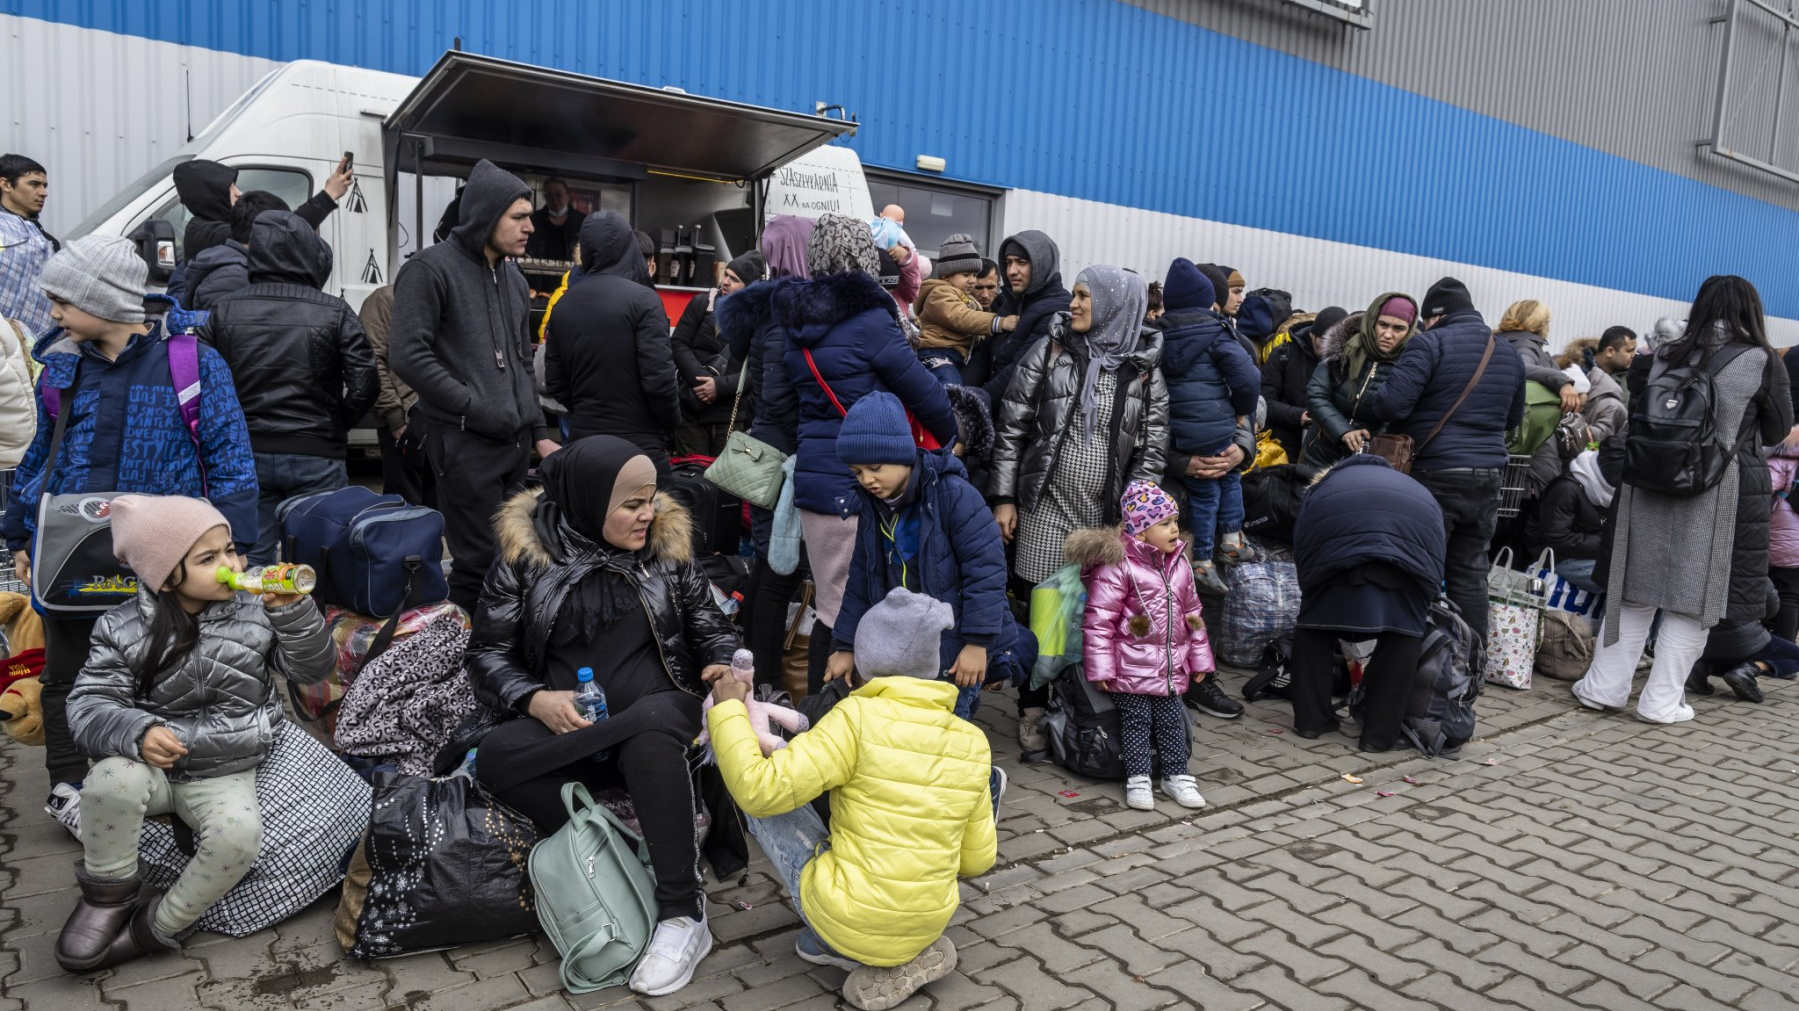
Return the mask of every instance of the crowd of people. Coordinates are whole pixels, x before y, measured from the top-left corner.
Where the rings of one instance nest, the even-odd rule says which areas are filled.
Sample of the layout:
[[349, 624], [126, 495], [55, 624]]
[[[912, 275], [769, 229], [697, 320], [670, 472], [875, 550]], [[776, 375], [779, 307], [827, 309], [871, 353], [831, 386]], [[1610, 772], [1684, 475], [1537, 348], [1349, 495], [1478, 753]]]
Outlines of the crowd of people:
[[[687, 752], [705, 728], [725, 783], [801, 912], [800, 957], [850, 970], [844, 995], [859, 1008], [888, 1007], [953, 968], [956, 879], [991, 867], [1004, 774], [972, 717], [987, 690], [1016, 688], [1020, 752], [1043, 754], [1050, 687], [1033, 681], [1032, 591], [1073, 564], [1084, 588], [1078, 673], [1116, 703], [1128, 805], [1153, 809], [1155, 785], [1181, 808], [1200, 808], [1186, 708], [1229, 720], [1245, 710], [1220, 687], [1204, 614], [1262, 552], [1290, 549], [1301, 591], [1290, 658], [1295, 731], [1306, 738], [1336, 730], [1339, 641], [1372, 641], [1358, 741], [1365, 752], [1395, 748], [1431, 606], [1444, 596], [1484, 643], [1492, 551], [1554, 549], [1557, 575], [1606, 599], [1597, 655], [1572, 696], [1589, 709], [1620, 709], [1651, 636], [1655, 659], [1636, 711], [1657, 724], [1693, 718], [1684, 693], [1709, 694], [1714, 673], [1742, 698], [1760, 700], [1756, 679], [1799, 671], [1799, 519], [1788, 500], [1799, 459], [1789, 368], [1769, 345], [1757, 290], [1733, 275], [1706, 279], [1685, 322], [1664, 321], [1646, 340], [1621, 325], [1550, 354], [1550, 308], [1524, 298], [1489, 327], [1464, 284], [1447, 276], [1420, 293], [1381, 292], [1362, 309], [1304, 311], [1230, 267], [1177, 257], [1156, 281], [1113, 264], [1084, 266], [1065, 287], [1058, 244], [1040, 230], [1006, 236], [991, 259], [958, 234], [928, 264], [891, 207], [876, 219], [775, 217], [670, 327], [636, 234], [619, 214], [572, 210], [566, 183], [551, 179], [541, 209], [525, 181], [486, 161], [476, 164], [439, 234], [359, 310], [322, 290], [333, 254], [316, 229], [342, 187], [291, 211], [271, 193], [239, 193], [229, 167], [189, 161], [176, 179], [192, 217], [173, 295], [210, 313], [186, 346], [167, 302], [146, 301], [147, 267], [130, 240], [93, 234], [62, 245], [38, 224], [48, 177], [35, 161], [0, 158], [0, 308], [19, 342], [23, 397], [0, 396], [0, 426], [18, 445], [3, 530], [20, 578], [29, 583], [45, 496], [111, 494], [112, 547], [137, 576], [137, 594], [101, 617], [46, 612], [42, 683], [52, 812], [82, 838], [81, 902], [57, 944], [63, 966], [84, 972], [171, 947], [246, 870], [258, 847], [254, 776], [283, 713], [275, 675], [304, 684], [330, 675], [319, 608], [305, 596], [236, 594], [214, 575], [278, 557], [280, 502], [346, 485], [347, 433], [374, 412], [388, 490], [442, 511], [452, 600], [472, 615], [466, 674], [489, 721], [474, 772], [481, 785], [548, 835], [567, 821], [563, 787], [623, 785], [647, 840], [658, 925], [630, 985], [646, 995], [679, 990], [710, 948]], [[749, 575], [733, 622], [701, 567], [697, 518], [671, 498], [672, 460], [718, 456], [734, 430], [792, 458], [779, 504], [749, 509]], [[747, 641], [760, 684], [779, 687], [789, 607], [800, 598], [814, 610], [805, 691], [835, 704], [785, 748], [764, 753], [730, 664]], [[175, 888], [151, 896], [136, 870], [135, 826], [173, 812], [205, 840]], [[1246, 487], [1285, 466], [1308, 484], [1288, 548], [1246, 536]], [[578, 258], [539, 333], [531, 326], [534, 293], [511, 260], [531, 252]], [[1501, 523], [1501, 486], [1516, 456], [1530, 459], [1520, 517]], [[610, 717], [595, 724], [576, 701], [584, 674], [604, 686]], [[1703, 388], [1683, 438], [1655, 412]], [[1538, 413], [1548, 434], [1517, 451]], [[190, 353], [198, 393], [176, 381]], [[829, 823], [809, 802], [830, 795]]]

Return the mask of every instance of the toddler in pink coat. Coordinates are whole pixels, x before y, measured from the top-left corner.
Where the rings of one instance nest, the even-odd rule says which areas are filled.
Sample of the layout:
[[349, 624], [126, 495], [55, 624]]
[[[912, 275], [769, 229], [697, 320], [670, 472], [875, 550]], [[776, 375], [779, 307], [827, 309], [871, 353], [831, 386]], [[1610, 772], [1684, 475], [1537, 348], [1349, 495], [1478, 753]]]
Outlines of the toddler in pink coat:
[[1193, 776], [1186, 773], [1191, 749], [1182, 696], [1189, 681], [1200, 682], [1215, 670], [1188, 553], [1178, 527], [1179, 507], [1172, 497], [1151, 482], [1132, 481], [1122, 499], [1123, 529], [1075, 531], [1065, 544], [1069, 559], [1082, 566], [1088, 597], [1082, 623], [1085, 676], [1110, 695], [1121, 717], [1123, 761], [1126, 767], [1126, 804], [1145, 811], [1154, 807], [1151, 785], [1152, 762], [1160, 756], [1163, 791], [1183, 807], [1198, 808], [1205, 804]]

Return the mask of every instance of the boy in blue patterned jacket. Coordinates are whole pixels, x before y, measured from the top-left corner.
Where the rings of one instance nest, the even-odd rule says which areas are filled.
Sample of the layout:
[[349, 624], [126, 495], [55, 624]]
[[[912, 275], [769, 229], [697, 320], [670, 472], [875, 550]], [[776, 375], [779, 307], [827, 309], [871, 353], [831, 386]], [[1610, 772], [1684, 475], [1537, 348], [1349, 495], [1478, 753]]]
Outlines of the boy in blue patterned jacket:
[[[161, 320], [145, 318], [147, 270], [134, 245], [123, 237], [94, 235], [72, 241], [46, 263], [39, 283], [51, 301], [54, 328], [39, 340], [33, 354], [45, 365], [39, 381], [37, 433], [15, 473], [2, 527], [20, 579], [29, 582], [39, 501], [45, 495], [133, 492], [209, 499], [228, 519], [242, 550], [256, 539], [258, 490], [248, 432], [228, 367], [213, 348], [197, 346], [200, 393], [195, 431], [184, 420], [172, 374], [170, 345]], [[75, 833], [79, 789], [88, 765], [71, 740], [65, 713], [66, 696], [87, 658], [94, 618], [44, 615], [45, 663], [40, 678], [46, 739], [46, 764], [53, 787], [47, 810]], [[65, 435], [54, 460], [48, 459], [56, 420], [46, 403], [44, 392], [53, 389], [57, 413], [66, 413]]]

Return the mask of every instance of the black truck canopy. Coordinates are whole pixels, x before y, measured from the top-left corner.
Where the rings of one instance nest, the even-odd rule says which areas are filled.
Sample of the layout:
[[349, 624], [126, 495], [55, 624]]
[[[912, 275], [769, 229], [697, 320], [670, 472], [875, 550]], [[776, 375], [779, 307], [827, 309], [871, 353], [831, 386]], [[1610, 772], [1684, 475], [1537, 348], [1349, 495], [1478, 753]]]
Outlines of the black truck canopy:
[[384, 122], [383, 137], [390, 184], [397, 172], [462, 175], [481, 157], [518, 169], [629, 181], [643, 179], [653, 170], [727, 181], [759, 179], [779, 166], [856, 129], [853, 123], [616, 81], [457, 51], [446, 52]]

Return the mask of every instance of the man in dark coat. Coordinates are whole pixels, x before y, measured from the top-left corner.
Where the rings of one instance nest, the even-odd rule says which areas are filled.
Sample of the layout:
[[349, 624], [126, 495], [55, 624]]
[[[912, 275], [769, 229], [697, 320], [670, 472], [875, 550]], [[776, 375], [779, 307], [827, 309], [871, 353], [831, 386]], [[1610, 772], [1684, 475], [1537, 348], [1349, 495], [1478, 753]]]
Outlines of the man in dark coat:
[[255, 456], [259, 493], [259, 535], [248, 561], [258, 565], [274, 563], [280, 536], [275, 509], [285, 499], [347, 486], [347, 436], [374, 403], [379, 388], [374, 356], [357, 316], [344, 300], [319, 290], [332, 270], [332, 251], [311, 225], [294, 213], [270, 209], [255, 219], [250, 243], [249, 286], [217, 302], [199, 336], [217, 349], [232, 372]]
[[582, 267], [552, 315], [545, 338], [545, 381], [548, 392], [567, 407], [570, 439], [602, 434], [617, 436], [638, 445], [656, 466], [660, 483], [671, 479], [666, 445], [681, 421], [680, 389], [666, 312], [655, 291], [644, 284], [648, 276], [633, 231], [624, 219], [611, 211], [588, 216], [581, 230]]
[[255, 220], [262, 212], [271, 210], [290, 211], [289, 205], [279, 197], [266, 191], [251, 191], [242, 195], [231, 209], [231, 236], [227, 241], [204, 251], [190, 260], [184, 273], [184, 291], [171, 290], [184, 308], [209, 311], [223, 298], [250, 286], [250, 259], [248, 249]]
[[995, 304], [994, 313], [1004, 316], [1017, 315], [1017, 325], [1011, 333], [998, 335], [987, 343], [991, 345], [990, 377], [986, 385], [990, 400], [997, 403], [1004, 397], [1018, 358], [1039, 339], [1048, 336], [1050, 324], [1055, 314], [1069, 309], [1072, 294], [1062, 285], [1059, 249], [1053, 240], [1041, 231], [1027, 230], [1005, 238], [1000, 247], [1002, 269], [1006, 283]]
[[1332, 658], [1338, 639], [1376, 639], [1377, 645], [1364, 672], [1366, 706], [1360, 718], [1362, 751], [1385, 751], [1396, 745], [1411, 693], [1431, 601], [1444, 574], [1445, 521], [1436, 499], [1418, 482], [1393, 470], [1381, 456], [1365, 454], [1348, 457], [1320, 476], [1301, 507], [1294, 531], [1294, 556], [1302, 602], [1292, 656], [1291, 697], [1297, 734], [1311, 739], [1337, 726], [1331, 699], [1334, 676]]
[[[1486, 641], [1488, 548], [1497, 525], [1497, 499], [1508, 460], [1506, 433], [1522, 421], [1525, 402], [1523, 361], [1510, 345], [1494, 336], [1476, 310], [1466, 287], [1448, 276], [1430, 287], [1420, 308], [1424, 332], [1408, 344], [1369, 406], [1373, 416], [1414, 440], [1413, 477], [1431, 491], [1441, 507], [1448, 541], [1444, 564], [1448, 593], [1474, 632]], [[1481, 362], [1490, 344], [1493, 350], [1483, 372]]]
[[[230, 211], [241, 195], [236, 183], [239, 169], [214, 161], [194, 159], [176, 166], [172, 174], [178, 197], [191, 216], [183, 236], [182, 253], [184, 261], [192, 259], [204, 251], [227, 241], [231, 234]], [[341, 163], [327, 179], [322, 189], [294, 211], [316, 229], [338, 206], [337, 202], [350, 188], [354, 176], [348, 163]], [[171, 290], [180, 290], [172, 279]]]
[[449, 581], [451, 600], [472, 612], [494, 553], [493, 516], [508, 494], [524, 483], [533, 444], [542, 456], [556, 451], [536, 395], [528, 333], [529, 291], [523, 274], [507, 258], [522, 255], [531, 232], [529, 188], [516, 177], [483, 159], [475, 165], [459, 200], [458, 223], [447, 239], [414, 255], [397, 274], [390, 341], [390, 368], [420, 396], [409, 425], [419, 425], [439, 487], [455, 493], [441, 495], [446, 544], [455, 562]]

